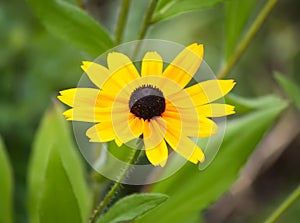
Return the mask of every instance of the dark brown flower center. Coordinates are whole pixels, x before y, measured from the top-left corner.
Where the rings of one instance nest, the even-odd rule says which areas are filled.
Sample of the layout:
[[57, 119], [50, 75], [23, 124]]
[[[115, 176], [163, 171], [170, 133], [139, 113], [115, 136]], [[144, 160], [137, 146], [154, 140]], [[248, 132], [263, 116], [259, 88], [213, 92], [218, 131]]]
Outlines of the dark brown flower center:
[[165, 99], [162, 92], [157, 88], [150, 85], [144, 85], [140, 87], [139, 87], [133, 91], [130, 97], [129, 104], [130, 112], [137, 116], [138, 117], [149, 120], [154, 117], [156, 116], [160, 116], [165, 110], [166, 105], [165, 104]]

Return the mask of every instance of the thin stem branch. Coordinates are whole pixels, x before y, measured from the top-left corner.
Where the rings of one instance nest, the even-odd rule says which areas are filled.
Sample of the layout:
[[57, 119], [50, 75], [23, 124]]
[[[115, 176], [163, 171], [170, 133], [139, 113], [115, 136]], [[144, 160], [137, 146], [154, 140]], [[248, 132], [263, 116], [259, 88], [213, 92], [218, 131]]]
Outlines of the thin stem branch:
[[229, 72], [232, 68], [237, 62], [240, 58], [243, 53], [261, 26], [277, 2], [277, 0], [269, 0], [266, 4], [253, 23], [238, 46], [234, 54], [231, 56], [226, 64], [217, 76], [220, 79], [226, 77]]
[[124, 31], [126, 22], [128, 17], [128, 13], [130, 4], [130, 0], [123, 0], [122, 2], [121, 9], [118, 20], [117, 25], [115, 36], [115, 41], [116, 45], [121, 43], [123, 36]]
[[265, 222], [266, 223], [274, 223], [287, 209], [292, 203], [296, 201], [296, 199], [300, 197], [300, 185], [298, 185], [298, 186], [288, 197], [271, 215]]
[[120, 187], [121, 183], [127, 176], [131, 168], [131, 165], [135, 164], [137, 161], [142, 150], [141, 151], [143, 144], [142, 139], [138, 139], [137, 150], [133, 153], [128, 162], [126, 167], [124, 169], [120, 175], [119, 179], [116, 181], [100, 203], [95, 209], [92, 216], [90, 217], [89, 222], [90, 223], [95, 223], [95, 222], [104, 209], [111, 201], [116, 192]]

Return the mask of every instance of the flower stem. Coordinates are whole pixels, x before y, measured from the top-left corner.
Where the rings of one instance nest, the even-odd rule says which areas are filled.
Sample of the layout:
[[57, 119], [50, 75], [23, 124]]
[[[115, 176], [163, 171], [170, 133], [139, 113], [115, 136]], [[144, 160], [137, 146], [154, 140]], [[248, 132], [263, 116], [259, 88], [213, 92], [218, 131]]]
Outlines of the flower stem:
[[152, 17], [155, 9], [158, 2], [158, 0], [152, 0], [149, 6], [143, 21], [141, 30], [139, 34], [138, 39], [140, 40], [144, 38], [147, 32], [149, 27], [151, 24]]
[[92, 215], [89, 220], [89, 223], [95, 223], [95, 222], [106, 206], [110, 203], [116, 192], [120, 187], [121, 183], [127, 176], [131, 168], [131, 165], [135, 164], [137, 161], [142, 150], [143, 144], [143, 140], [139, 138], [137, 142], [137, 148], [132, 155], [129, 160], [126, 167], [123, 169], [120, 175], [118, 180], [116, 181], [100, 203], [95, 209]]
[[298, 186], [288, 197], [271, 215], [265, 222], [266, 223], [274, 223], [286, 210], [299, 196], [300, 198], [300, 185], [298, 185]]
[[[152, 0], [146, 12], [142, 25], [140, 32], [138, 36], [138, 39], [141, 40], [145, 37], [149, 27], [150, 27], [153, 14], [155, 10], [156, 6], [158, 2], [158, 0]], [[135, 59], [141, 46], [142, 42], [140, 41], [139, 41], [136, 46], [132, 56], [133, 59]]]
[[123, 35], [125, 27], [125, 24], [127, 20], [129, 7], [130, 3], [130, 0], [123, 0], [122, 2], [121, 9], [118, 20], [115, 36], [115, 41], [116, 45], [120, 44], [122, 40]]
[[225, 66], [221, 70], [217, 76], [220, 79], [226, 77], [229, 72], [236, 63], [246, 49], [249, 44], [269, 14], [275, 5], [277, 1], [278, 0], [269, 0], [259, 14], [251, 26], [243, 39], [238, 46], [235, 52], [229, 59]]

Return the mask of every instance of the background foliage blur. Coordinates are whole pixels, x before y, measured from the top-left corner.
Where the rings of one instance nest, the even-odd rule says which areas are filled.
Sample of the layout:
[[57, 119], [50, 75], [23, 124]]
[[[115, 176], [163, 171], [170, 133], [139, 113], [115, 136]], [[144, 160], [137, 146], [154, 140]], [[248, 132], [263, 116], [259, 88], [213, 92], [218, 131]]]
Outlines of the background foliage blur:
[[[43, 113], [51, 104], [59, 90], [76, 86], [82, 73], [80, 66], [82, 60], [94, 59], [90, 55], [49, 34], [32, 12], [27, 2], [16, 0], [5, 1], [1, 0], [0, 7], [0, 133], [4, 141], [14, 170], [15, 191], [14, 200], [16, 222], [27, 222], [26, 184], [28, 163], [33, 137]], [[265, 159], [261, 158], [262, 152], [253, 157], [259, 161], [251, 160], [248, 168], [249, 172], [256, 170], [252, 186], [240, 184], [236, 186], [242, 193], [231, 191], [205, 212], [206, 219], [211, 222], [259, 222], [299, 183], [300, 175], [299, 169], [300, 141], [299, 117], [290, 109], [280, 121], [282, 127], [268, 139], [272, 143], [265, 146], [280, 144], [281, 146], [273, 155]], [[285, 97], [273, 75], [274, 70], [281, 72], [300, 85], [300, 47], [299, 43], [300, 35], [300, 2], [296, 0], [281, 0], [277, 5], [244, 54], [238, 64], [229, 75], [238, 83], [234, 90], [236, 94], [249, 97], [254, 97], [272, 93], [279, 94]], [[223, 4], [218, 4], [211, 8], [199, 11], [188, 12], [158, 23], [150, 29], [147, 38], [156, 38], [174, 41], [186, 45], [194, 42], [205, 43], [205, 60], [216, 73], [221, 68], [225, 55], [225, 10]], [[111, 34], [114, 32], [120, 1], [88, 0], [85, 4], [86, 10], [102, 23]], [[124, 40], [128, 41], [136, 39], [144, 11], [149, 1], [143, 0], [133, 0]], [[298, 222], [300, 218], [300, 200], [285, 214], [283, 222]], [[258, 0], [253, 7], [248, 24], [252, 21], [265, 1]], [[299, 124], [292, 126], [292, 130], [286, 131], [291, 122]]]

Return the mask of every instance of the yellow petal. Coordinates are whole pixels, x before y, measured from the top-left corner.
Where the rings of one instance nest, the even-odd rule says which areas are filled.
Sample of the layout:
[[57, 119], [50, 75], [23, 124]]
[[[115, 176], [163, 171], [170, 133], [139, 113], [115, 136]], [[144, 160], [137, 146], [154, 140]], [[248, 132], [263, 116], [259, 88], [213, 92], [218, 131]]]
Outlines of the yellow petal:
[[173, 129], [177, 129], [177, 131], [179, 131], [181, 135], [195, 137], [199, 138], [200, 137], [207, 137], [216, 134], [218, 127], [213, 121], [207, 118], [201, 117], [197, 115], [195, 115], [194, 111], [190, 111], [187, 109], [181, 109], [176, 112], [174, 111], [168, 111], [164, 112], [162, 117], [166, 121], [167, 127], [168, 129], [172, 128]]
[[202, 61], [204, 49], [203, 51], [203, 45], [201, 44], [199, 45], [195, 43], [190, 45], [183, 50], [179, 54], [171, 63], [165, 70], [163, 73], [164, 76], [173, 80], [179, 84], [182, 88], [186, 86], [190, 81], [198, 69]]
[[196, 164], [200, 161], [201, 162], [205, 161], [204, 160], [204, 154], [200, 148], [190, 139], [188, 137], [184, 136], [179, 132], [175, 129], [168, 129], [166, 133], [165, 138], [167, 142], [175, 152], [182, 156], [186, 159]]
[[[188, 88], [184, 89], [190, 96], [193, 100], [195, 106], [206, 104], [216, 100], [222, 97], [228, 93], [234, 87], [235, 83], [233, 80], [208, 80], [192, 86]], [[178, 94], [171, 98], [175, 101], [180, 101], [184, 102], [186, 99], [184, 95], [180, 95]]]
[[235, 113], [234, 108], [235, 107], [227, 104], [221, 104], [213, 103], [215, 104], [210, 104], [202, 105], [198, 107], [197, 106], [198, 113], [202, 115], [202, 116], [209, 117], [219, 117], [233, 114]]
[[142, 129], [143, 124], [138, 122], [138, 120], [134, 120], [135, 116], [128, 111], [126, 112], [115, 112], [113, 109], [112, 114], [112, 123], [116, 137], [119, 138], [117, 139], [123, 143], [124, 143], [128, 142], [138, 137], [142, 131], [141, 127]]
[[168, 155], [168, 149], [166, 144], [164, 140], [162, 140], [156, 147], [152, 148], [148, 148], [146, 143], [145, 142], [146, 155], [148, 159], [152, 164], [156, 166], [157, 165], [161, 165], [159, 166], [164, 167], [167, 161]]
[[112, 90], [109, 91], [105, 90], [101, 90], [99, 94], [97, 100], [96, 106], [101, 107], [111, 107], [116, 104], [118, 105], [116, 106], [127, 106], [128, 108], [128, 103], [130, 96], [124, 92], [122, 90], [122, 94], [119, 92], [115, 92]]
[[76, 107], [65, 111], [63, 114], [67, 120], [81, 121], [86, 122], [97, 122], [101, 121], [99, 120], [100, 118], [102, 122], [103, 121], [105, 121], [109, 120], [110, 115], [109, 114], [104, 116], [106, 118], [103, 118], [103, 116], [97, 117], [95, 113], [95, 111], [93, 107], [86, 107], [80, 108]]
[[123, 143], [116, 137], [115, 139], [115, 143], [116, 143], [118, 147], [121, 147]]
[[177, 83], [172, 80], [161, 75], [162, 76], [152, 75], [147, 75], [149, 76], [144, 76], [138, 79], [137, 79], [130, 84], [129, 83], [128, 88], [136, 88], [145, 85], [150, 85], [156, 87], [162, 91], [165, 98], [166, 98], [170, 95], [174, 95], [177, 92], [182, 90], [182, 88]]
[[149, 52], [147, 53], [146, 53], [142, 61], [141, 74], [141, 76], [156, 75], [162, 75], [163, 63], [161, 56], [158, 53], [154, 52]]
[[162, 119], [159, 117], [158, 117], [150, 120], [151, 121], [145, 120], [143, 135], [143, 139], [145, 144], [145, 147], [150, 149], [153, 148], [157, 147], [163, 140], [165, 133], [166, 126], [160, 126], [157, 122], [158, 119]]
[[101, 91], [96, 89], [90, 88], [71, 88], [73, 89], [64, 90], [59, 92], [61, 95], [57, 97], [59, 100], [68, 105], [72, 107], [77, 106], [83, 106], [81, 107], [88, 106], [95, 106], [97, 99], [98, 96], [100, 92]]
[[163, 167], [166, 163], [168, 155], [168, 150], [165, 142], [164, 139], [166, 127], [163, 121], [160, 117], [159, 117], [149, 120], [151, 121], [145, 120], [143, 136], [146, 152], [147, 157], [152, 164], [155, 165], [160, 165]]
[[[112, 77], [110, 77], [104, 84], [102, 88], [103, 93], [104, 92], [112, 98], [114, 98], [119, 92], [125, 88], [126, 88], [126, 83], [125, 86], [122, 82], [122, 79], [121, 81]], [[133, 91], [131, 88], [129, 93], [131, 93]]]
[[116, 97], [122, 90], [122, 95], [126, 95], [129, 101], [129, 98], [132, 92], [138, 87], [136, 84], [134, 85], [131, 84], [133, 81], [139, 79], [140, 77], [135, 67], [131, 61], [126, 55], [119, 53], [113, 52], [108, 55], [107, 61], [109, 69], [110, 74], [111, 74], [109, 79], [103, 84], [102, 89], [106, 93], [111, 95], [111, 97]]
[[[96, 107], [75, 107], [73, 108], [65, 111], [63, 114], [66, 118], [68, 120], [80, 121], [87, 122], [103, 122], [110, 121], [112, 120], [112, 116], [111, 109], [110, 107], [102, 107], [104, 108]], [[126, 108], [119, 108], [119, 113], [126, 112], [129, 110]]]
[[130, 129], [132, 132], [134, 136], [138, 137], [142, 135], [144, 127], [144, 120], [140, 118], [136, 117], [135, 117], [131, 118], [131, 119], [129, 123]]
[[108, 91], [113, 91], [112, 87], [118, 88], [119, 90], [121, 89], [129, 83], [134, 80], [140, 77], [135, 67], [129, 58], [125, 55], [121, 53], [113, 52], [108, 54], [107, 61], [109, 70], [111, 74], [111, 76], [105, 85], [103, 85], [103, 89], [110, 90]]
[[106, 82], [110, 75], [110, 73], [108, 69], [101, 65], [96, 63], [87, 61], [83, 61], [81, 67], [88, 76], [89, 78], [97, 87], [102, 88], [103, 84]]
[[74, 107], [74, 110], [69, 110], [66, 114], [70, 120], [76, 120], [81, 121], [82, 119], [86, 121], [93, 122], [100, 122], [104, 120], [107, 120], [105, 116], [103, 120], [103, 115], [110, 115], [113, 104], [115, 107], [115, 112], [123, 112], [128, 110], [128, 95], [119, 95], [117, 99], [113, 93], [90, 88], [76, 88], [60, 91], [61, 96], [57, 96], [59, 100], [68, 105]]
[[103, 122], [93, 126], [87, 130], [86, 134], [90, 139], [91, 142], [106, 142], [114, 140], [115, 138], [114, 129], [113, 131], [112, 123], [110, 122]]

